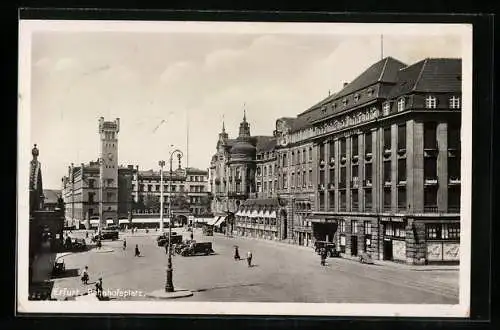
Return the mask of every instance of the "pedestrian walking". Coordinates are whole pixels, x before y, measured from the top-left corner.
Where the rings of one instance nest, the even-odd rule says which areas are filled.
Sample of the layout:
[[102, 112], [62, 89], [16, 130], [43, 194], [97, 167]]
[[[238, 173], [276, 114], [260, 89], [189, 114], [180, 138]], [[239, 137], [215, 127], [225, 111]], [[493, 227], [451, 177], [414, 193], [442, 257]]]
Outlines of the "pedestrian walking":
[[123, 242], [123, 250], [126, 250], [127, 244], [126, 239], [124, 239]]
[[234, 251], [234, 259], [235, 261], [240, 260], [241, 260], [239, 253], [239, 249], [238, 246], [235, 246]]
[[99, 300], [101, 300], [103, 297], [103, 291], [102, 278], [101, 276], [95, 284], [96, 294], [96, 295]]
[[252, 263], [252, 253], [253, 252], [249, 251], [247, 253], [247, 259], [248, 267], [251, 267], [252, 266], [251, 261]]
[[327, 252], [325, 248], [322, 248], [320, 254], [321, 262], [319, 263], [323, 266], [327, 265], [326, 264]]
[[140, 252], [137, 244], [136, 243], [135, 250], [135, 257], [139, 257], [140, 256]]
[[82, 272], [82, 275], [81, 280], [83, 284], [87, 285], [88, 283], [89, 278], [88, 271], [88, 266], [85, 266]]
[[86, 231], [86, 239], [88, 239], [89, 238], [88, 231]]
[[101, 238], [98, 238], [97, 243], [97, 248], [100, 249], [101, 249], [102, 245], [102, 243], [100, 239]]
[[191, 232], [190, 237], [192, 241], [194, 238], [193, 232]]

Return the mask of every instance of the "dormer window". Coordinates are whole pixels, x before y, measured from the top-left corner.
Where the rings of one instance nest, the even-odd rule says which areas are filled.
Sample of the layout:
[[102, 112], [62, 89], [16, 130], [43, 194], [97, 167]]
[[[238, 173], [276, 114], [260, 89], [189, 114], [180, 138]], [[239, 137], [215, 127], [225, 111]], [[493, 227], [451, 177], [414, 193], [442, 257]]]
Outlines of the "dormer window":
[[398, 112], [404, 111], [405, 107], [405, 100], [404, 98], [400, 98], [398, 101], [397, 105], [398, 109]]
[[337, 103], [333, 103], [333, 108], [334, 110], [337, 106]]
[[355, 94], [354, 97], [355, 102], [358, 102], [360, 97], [359, 94]]
[[342, 100], [343, 105], [346, 106], [348, 104], [348, 100], [346, 98]]
[[375, 91], [371, 88], [370, 87], [367, 91], [368, 96], [373, 96], [374, 92]]
[[430, 95], [426, 97], [425, 102], [425, 107], [428, 109], [432, 109], [436, 108], [437, 102], [436, 97], [431, 95]]
[[449, 99], [449, 107], [452, 109], [459, 109], [460, 107], [460, 98], [455, 96], [454, 96]]
[[384, 117], [385, 115], [389, 115], [390, 109], [390, 102], [385, 102], [383, 105], [383, 113]]

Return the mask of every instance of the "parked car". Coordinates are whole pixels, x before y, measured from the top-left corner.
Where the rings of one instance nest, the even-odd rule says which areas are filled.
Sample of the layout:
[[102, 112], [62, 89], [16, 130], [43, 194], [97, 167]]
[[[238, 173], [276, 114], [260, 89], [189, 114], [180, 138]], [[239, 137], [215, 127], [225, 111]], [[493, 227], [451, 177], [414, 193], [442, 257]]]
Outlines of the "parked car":
[[65, 271], [65, 265], [64, 260], [58, 261], [57, 259], [54, 263], [52, 271], [52, 275], [59, 275], [64, 273]]
[[113, 228], [106, 227], [101, 230], [101, 234], [100, 235], [98, 234], [93, 237], [93, 241], [104, 240], [109, 239], [113, 240], [117, 240], [119, 237], [119, 232], [117, 229]]
[[374, 262], [370, 254], [365, 252], [364, 252], [360, 254], [359, 259], [360, 263], [370, 264], [374, 264]]
[[213, 227], [210, 227], [206, 226], [204, 227], [203, 228], [203, 234], [207, 236], [213, 236]]
[[210, 242], [200, 242], [200, 243], [193, 241], [190, 242], [190, 243], [186, 245], [180, 250], [180, 254], [185, 257], [200, 254], [208, 255], [214, 253], [214, 251], [212, 248], [212, 243]]
[[336, 257], [340, 256], [340, 255], [336, 248], [336, 244], [332, 242], [322, 241], [316, 241], [314, 245], [315, 247], [315, 252], [319, 254], [320, 253], [322, 248], [325, 248], [327, 251], [327, 256], [330, 257]]
[[86, 244], [85, 239], [82, 239], [76, 238], [72, 240], [71, 246], [72, 250], [81, 251], [86, 249]]

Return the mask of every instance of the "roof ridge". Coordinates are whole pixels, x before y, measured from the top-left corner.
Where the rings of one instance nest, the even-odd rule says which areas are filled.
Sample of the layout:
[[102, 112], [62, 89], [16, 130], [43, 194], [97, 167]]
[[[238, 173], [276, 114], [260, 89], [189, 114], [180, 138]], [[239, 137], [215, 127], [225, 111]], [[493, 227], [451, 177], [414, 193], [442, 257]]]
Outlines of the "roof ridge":
[[415, 91], [418, 84], [421, 78], [425, 67], [429, 58], [427, 58], [425, 59], [419, 74], [415, 82], [415, 84], [411, 90], [413, 92]]

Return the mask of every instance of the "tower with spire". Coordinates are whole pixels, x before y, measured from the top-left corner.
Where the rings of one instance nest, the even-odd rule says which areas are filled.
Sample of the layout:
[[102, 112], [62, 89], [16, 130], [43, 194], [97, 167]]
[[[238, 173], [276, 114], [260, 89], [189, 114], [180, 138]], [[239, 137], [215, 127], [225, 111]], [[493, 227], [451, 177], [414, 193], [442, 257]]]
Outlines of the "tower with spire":
[[238, 138], [250, 138], [250, 126], [248, 122], [246, 120], [246, 110], [245, 108], [243, 109], [244, 113], [243, 120], [240, 124], [239, 130], [239, 134]]

